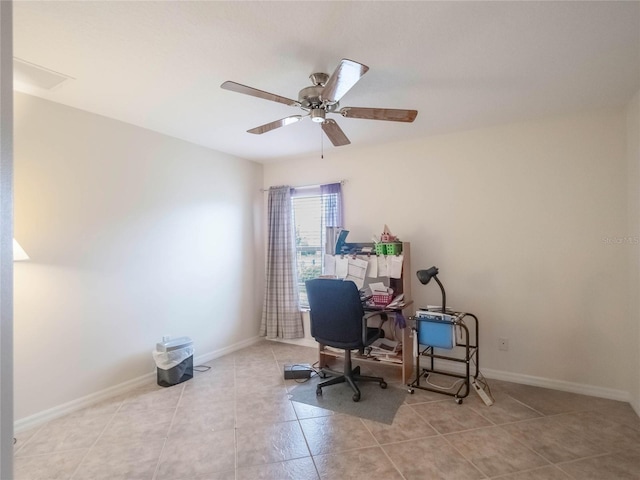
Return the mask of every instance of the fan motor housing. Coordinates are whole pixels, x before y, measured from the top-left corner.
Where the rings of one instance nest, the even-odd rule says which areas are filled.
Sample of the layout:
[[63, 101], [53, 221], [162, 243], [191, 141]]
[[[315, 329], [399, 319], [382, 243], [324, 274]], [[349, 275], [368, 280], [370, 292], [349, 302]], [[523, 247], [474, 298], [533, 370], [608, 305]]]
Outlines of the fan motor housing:
[[324, 87], [320, 85], [316, 85], [303, 88], [299, 93], [298, 100], [302, 105], [304, 107], [311, 108], [320, 106], [322, 103], [320, 96], [324, 88]]
[[321, 108], [328, 112], [334, 112], [339, 106], [339, 102], [331, 103], [326, 103], [320, 98], [324, 87], [320, 86], [310, 86], [302, 89], [299, 93], [298, 100], [302, 108], [306, 110], [317, 108]]
[[325, 84], [329, 77], [326, 73], [314, 73], [309, 78], [315, 84], [304, 88], [299, 91], [298, 100], [304, 110], [321, 108], [327, 112], [334, 112], [338, 107], [340, 102], [330, 103], [323, 101], [322, 94]]

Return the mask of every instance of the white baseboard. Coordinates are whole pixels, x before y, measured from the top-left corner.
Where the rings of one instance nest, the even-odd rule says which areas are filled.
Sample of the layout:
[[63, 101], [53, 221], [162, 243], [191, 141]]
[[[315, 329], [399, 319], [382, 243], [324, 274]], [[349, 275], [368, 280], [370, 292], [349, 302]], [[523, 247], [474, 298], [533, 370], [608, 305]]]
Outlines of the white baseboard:
[[270, 341], [284, 343], [301, 346], [310, 347], [317, 349], [319, 344], [312, 338], [302, 338], [300, 339], [266, 339]]
[[[486, 378], [551, 389], [573, 393], [626, 402], [631, 402], [631, 397], [630, 392], [626, 391], [560, 380], [492, 369], [482, 368], [479, 370]], [[457, 373], [464, 373], [464, 367], [459, 363], [443, 361], [437, 363], [437, 368], [447, 371], [451, 371]], [[472, 365], [471, 373], [475, 372]]]
[[116, 396], [121, 395], [138, 387], [152, 383], [157, 373], [153, 372], [127, 381], [122, 383], [80, 398], [14, 421], [14, 432], [24, 431], [73, 412], [86, 408], [92, 405]]
[[[19, 419], [14, 422], [14, 431], [19, 432], [33, 428], [52, 420], [76, 411], [83, 409], [100, 402], [116, 396], [124, 394], [138, 387], [146, 385], [155, 381], [156, 377], [156, 371], [149, 373], [114, 386], [51, 408], [23, 418]], [[252, 338], [230, 345], [218, 350], [194, 357], [194, 365], [205, 363], [220, 357], [251, 345], [261, 340], [261, 337], [252, 337]]]
[[256, 336], [231, 345], [225, 347], [206, 354], [201, 355], [194, 357], [194, 365], [202, 364], [236, 351], [254, 344], [262, 340], [262, 337]]
[[[627, 391], [565, 381], [498, 370], [493, 369], [481, 368], [482, 374], [489, 379], [493, 379], [557, 390], [608, 399], [626, 402], [631, 402], [631, 394]], [[290, 340], [278, 339], [268, 339], [271, 341], [317, 348], [318, 344], [313, 338], [303, 338]], [[438, 367], [446, 371], [451, 371], [457, 373], [464, 373], [464, 367], [461, 363], [442, 361], [437, 361]], [[640, 405], [631, 404], [635, 411], [640, 415]]]
[[[626, 391], [564, 381], [492, 369], [481, 368], [481, 372], [487, 378], [540, 387], [597, 397], [602, 398], [627, 402], [631, 402], [631, 397], [630, 393]], [[442, 360], [438, 360], [437, 367], [447, 371], [451, 371], [457, 373], [464, 373], [465, 368], [461, 363]], [[273, 341], [317, 348], [319, 344], [313, 339], [304, 338], [302, 339], [286, 340], [282, 339], [269, 339]], [[640, 404], [637, 408], [632, 404], [637, 413], [640, 411]]]
[[481, 369], [482, 373], [488, 378], [522, 384], [546, 388], [573, 393], [626, 402], [630, 402], [630, 393], [622, 390], [608, 388], [553, 379], [490, 369]]
[[[24, 431], [73, 412], [77, 411], [113, 397], [126, 393], [136, 388], [153, 382], [157, 376], [155, 371], [111, 387], [15, 421], [14, 426], [15, 432]], [[564, 381], [492, 369], [482, 368], [481, 372], [487, 378], [546, 388], [626, 402], [631, 402], [631, 394], [626, 391]], [[263, 340], [263, 337], [254, 337], [205, 354], [194, 357], [194, 364], [202, 364], [246, 347]], [[303, 338], [292, 340], [273, 339], [273, 341], [315, 348], [319, 345], [312, 339]], [[444, 370], [460, 373], [464, 372], [464, 367], [454, 362], [445, 362], [438, 367]], [[635, 411], [640, 415], [640, 404], [631, 404]]]

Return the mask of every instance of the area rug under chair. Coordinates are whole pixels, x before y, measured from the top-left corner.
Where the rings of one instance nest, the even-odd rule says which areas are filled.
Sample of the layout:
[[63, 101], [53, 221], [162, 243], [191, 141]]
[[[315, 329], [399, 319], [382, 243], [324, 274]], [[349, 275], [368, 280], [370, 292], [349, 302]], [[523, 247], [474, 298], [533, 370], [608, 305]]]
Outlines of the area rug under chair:
[[394, 387], [389, 385], [386, 389], [382, 389], [377, 382], [361, 382], [357, 383], [361, 393], [361, 400], [355, 403], [352, 399], [354, 392], [347, 383], [328, 386], [323, 388], [320, 396], [316, 396], [316, 385], [326, 380], [316, 376], [306, 382], [301, 384], [293, 389], [290, 394], [290, 400], [340, 413], [347, 414], [391, 425], [398, 409], [403, 403], [407, 395], [407, 390]]

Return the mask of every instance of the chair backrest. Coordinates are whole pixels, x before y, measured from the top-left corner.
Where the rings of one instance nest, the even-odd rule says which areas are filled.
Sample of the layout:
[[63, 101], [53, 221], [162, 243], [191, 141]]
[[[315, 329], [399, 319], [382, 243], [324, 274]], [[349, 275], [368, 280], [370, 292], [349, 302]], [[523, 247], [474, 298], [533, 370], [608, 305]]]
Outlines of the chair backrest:
[[363, 321], [364, 311], [357, 286], [351, 281], [332, 279], [313, 279], [305, 282], [310, 308], [311, 335], [319, 342], [332, 347], [354, 349], [364, 347], [362, 338], [363, 334]]

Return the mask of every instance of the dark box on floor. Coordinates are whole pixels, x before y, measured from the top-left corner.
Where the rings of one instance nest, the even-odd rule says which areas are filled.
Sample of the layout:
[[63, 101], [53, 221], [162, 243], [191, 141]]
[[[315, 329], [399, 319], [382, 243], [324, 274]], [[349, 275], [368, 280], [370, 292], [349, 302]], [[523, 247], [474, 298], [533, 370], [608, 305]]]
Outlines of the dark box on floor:
[[193, 376], [193, 354], [175, 366], [167, 370], [157, 368], [157, 382], [159, 386], [168, 387], [181, 383], [192, 378]]
[[311, 364], [296, 364], [292, 365], [288, 364], [284, 364], [284, 379], [305, 379], [310, 378], [312, 370]]

